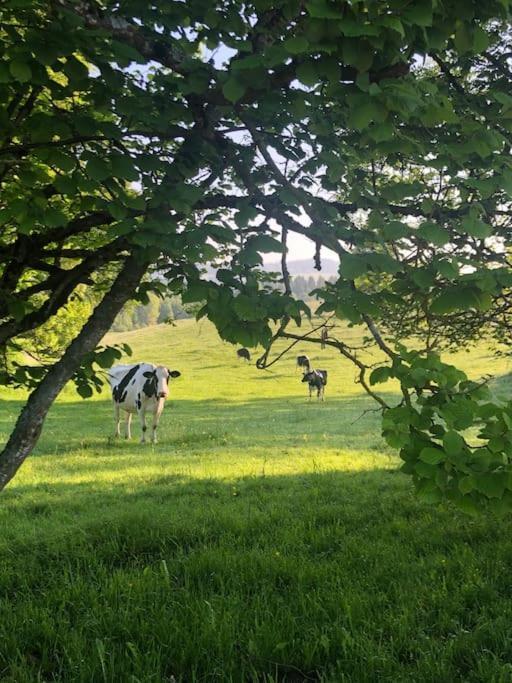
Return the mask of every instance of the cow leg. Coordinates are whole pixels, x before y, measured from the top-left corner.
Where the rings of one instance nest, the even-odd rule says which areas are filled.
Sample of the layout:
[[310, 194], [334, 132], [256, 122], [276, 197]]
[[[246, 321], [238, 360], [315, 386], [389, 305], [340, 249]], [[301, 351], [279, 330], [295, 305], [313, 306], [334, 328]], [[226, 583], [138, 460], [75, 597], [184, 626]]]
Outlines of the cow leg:
[[151, 441], [153, 443], [157, 443], [157, 429], [160, 415], [159, 414], [155, 412], [153, 418]]
[[153, 417], [152, 432], [151, 439], [152, 443], [157, 443], [157, 429], [164, 405], [164, 400], [160, 399], [156, 407]]
[[120, 407], [118, 403], [114, 401], [114, 411], [115, 427], [115, 431], [114, 438], [116, 438], [120, 437]]
[[309, 399], [311, 402], [312, 394], [312, 387], [311, 385], [307, 385], [309, 386]]
[[131, 427], [132, 413], [127, 411], [126, 416], [126, 439], [129, 440], [131, 439]]
[[146, 441], [145, 437], [147, 429], [146, 422], [145, 408], [143, 407], [142, 407], [139, 412], [139, 416], [141, 421], [142, 432], [141, 443], [145, 443]]

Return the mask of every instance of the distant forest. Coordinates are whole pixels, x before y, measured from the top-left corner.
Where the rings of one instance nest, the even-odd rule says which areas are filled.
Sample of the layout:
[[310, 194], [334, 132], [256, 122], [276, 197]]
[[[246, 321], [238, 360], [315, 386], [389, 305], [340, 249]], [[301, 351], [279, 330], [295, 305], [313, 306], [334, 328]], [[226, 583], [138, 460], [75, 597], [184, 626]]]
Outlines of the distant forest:
[[[193, 317], [197, 306], [182, 305], [181, 298], [177, 296], [170, 298], [161, 299], [151, 293], [148, 304], [131, 304], [126, 306], [117, 317], [112, 326], [112, 331], [118, 332], [134, 330], [152, 325]], [[311, 291], [323, 285], [326, 279], [321, 276], [316, 277], [296, 275], [291, 278], [292, 293], [295, 297], [307, 300]], [[328, 281], [335, 278], [327, 278]]]

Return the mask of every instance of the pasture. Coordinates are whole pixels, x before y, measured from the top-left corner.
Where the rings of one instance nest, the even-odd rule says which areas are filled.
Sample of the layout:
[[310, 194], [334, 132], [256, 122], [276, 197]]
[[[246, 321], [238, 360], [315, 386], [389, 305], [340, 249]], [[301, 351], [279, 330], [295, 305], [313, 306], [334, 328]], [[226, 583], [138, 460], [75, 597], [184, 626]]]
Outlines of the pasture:
[[[468, 518], [448, 507], [428, 507], [414, 498], [411, 481], [397, 470], [399, 461], [381, 438], [377, 413], [362, 413], [373, 405], [353, 382], [354, 370], [333, 351], [296, 346], [329, 372], [325, 405], [307, 401], [307, 390], [294, 366], [295, 352], [265, 373], [237, 359], [234, 347], [221, 343], [209, 325], [186, 321], [108, 337], [110, 341], [127, 341], [135, 351], [132, 359], [163, 363], [182, 372], [182, 377], [172, 383], [156, 446], [138, 444], [141, 429], [134, 419], [132, 442], [114, 441], [112, 409], [107, 394], [83, 402], [68, 388], [50, 414], [37, 449], [0, 499], [0, 680], [15, 683], [39, 681], [126, 682], [256, 681], [261, 682], [489, 681], [512, 682], [512, 524], [488, 515]], [[456, 359], [475, 377], [488, 372], [497, 375], [496, 390], [509, 392], [509, 361], [495, 360], [487, 349], [479, 348]], [[10, 391], [0, 403], [0, 429], [5, 437], [19, 409], [20, 399]]]

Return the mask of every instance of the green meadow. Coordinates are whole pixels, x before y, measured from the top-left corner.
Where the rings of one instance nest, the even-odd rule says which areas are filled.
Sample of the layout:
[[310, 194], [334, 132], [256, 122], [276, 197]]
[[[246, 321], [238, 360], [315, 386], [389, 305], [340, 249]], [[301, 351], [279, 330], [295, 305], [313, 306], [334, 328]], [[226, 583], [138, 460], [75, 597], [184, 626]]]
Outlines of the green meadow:
[[[334, 351], [298, 344], [285, 359], [263, 372], [237, 359], [234, 346], [222, 343], [209, 324], [187, 321], [108, 336], [108, 342], [128, 342], [134, 351], [131, 360], [161, 363], [182, 372], [182, 377], [172, 382], [156, 445], [140, 445], [140, 426], [134, 418], [132, 441], [113, 440], [113, 413], [107, 392], [84, 402], [68, 387], [51, 412], [36, 450], [0, 497], [0, 680], [12, 683], [41, 681], [120, 682], [380, 682], [512, 682], [512, 523], [487, 514], [469, 518], [448, 506], [430, 507], [415, 499], [410, 479], [399, 471], [399, 460], [380, 435], [379, 415], [354, 380], [354, 368]], [[493, 373], [495, 390], [509, 395], [511, 363], [481, 346], [454, 359], [473, 377]], [[315, 366], [329, 371], [325, 403], [309, 402], [294, 356], [306, 352]], [[11, 391], [0, 400], [0, 435], [5, 439], [21, 406], [21, 396]], [[348, 329], [346, 338], [357, 345], [360, 341], [356, 331]]]

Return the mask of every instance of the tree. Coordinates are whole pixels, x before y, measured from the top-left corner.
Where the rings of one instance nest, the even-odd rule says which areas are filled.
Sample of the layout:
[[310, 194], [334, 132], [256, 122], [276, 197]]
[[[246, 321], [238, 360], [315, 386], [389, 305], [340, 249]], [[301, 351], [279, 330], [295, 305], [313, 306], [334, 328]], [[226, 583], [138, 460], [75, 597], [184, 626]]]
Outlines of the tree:
[[[495, 404], [486, 387], [470, 381], [437, 358], [430, 331], [443, 317], [495, 309], [512, 283], [508, 262], [511, 167], [510, 163], [509, 2], [368, 0], [354, 4], [340, 0], [226, 2], [146, 3], [136, 0], [93, 2], [7, 0], [0, 11], [5, 58], [0, 65], [0, 94], [6, 134], [0, 153], [2, 243], [0, 249], [2, 301], [0, 345], [6, 346], [54, 316], [83, 282], [102, 291], [103, 299], [83, 329], [101, 331], [123, 306], [114, 276], [127, 278], [125, 262], [140, 264], [123, 296], [131, 298], [148, 267], [160, 274], [137, 289], [142, 298], [152, 288], [183, 294], [184, 303], [202, 302], [199, 314], [211, 318], [223, 339], [249, 346], [266, 344], [265, 366], [275, 339], [294, 336], [286, 327], [310, 313], [303, 300], [292, 297], [286, 258], [287, 236], [293, 232], [311, 240], [314, 265], [320, 271], [322, 246], [332, 250], [340, 258], [340, 277], [318, 289], [323, 311], [363, 326], [389, 362], [372, 372], [342, 340], [327, 339], [359, 368], [359, 382], [382, 406], [385, 438], [400, 451], [422, 497], [433, 501], [446, 497], [467, 510], [489, 499], [506, 508], [512, 499], [508, 484], [512, 448], [507, 435], [512, 406]], [[33, 444], [55, 392], [43, 393], [54, 372], [60, 375], [59, 384], [76, 373], [102, 335], [78, 336], [34, 392], [45, 397], [34, 427], [27, 412], [10, 438], [25, 443], [14, 458], [12, 448], [0, 453], [0, 482], [6, 483]], [[419, 314], [425, 343], [412, 350], [389, 340], [389, 320]], [[372, 386], [388, 377], [398, 378], [402, 393], [398, 405], [389, 405]], [[281, 251], [282, 282], [270, 279], [261, 268], [263, 252]], [[460, 432], [480, 422], [483, 446], [475, 448]], [[217, 279], [207, 280], [198, 264], [214, 263]]]
[[164, 299], [160, 305], [157, 323], [165, 323], [174, 320], [174, 315], [172, 303], [171, 299]]

